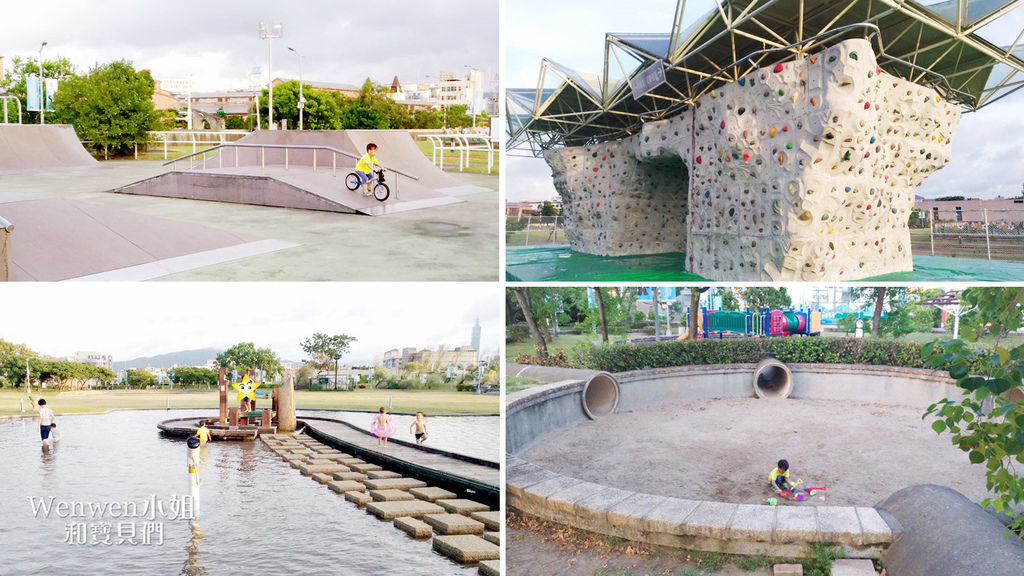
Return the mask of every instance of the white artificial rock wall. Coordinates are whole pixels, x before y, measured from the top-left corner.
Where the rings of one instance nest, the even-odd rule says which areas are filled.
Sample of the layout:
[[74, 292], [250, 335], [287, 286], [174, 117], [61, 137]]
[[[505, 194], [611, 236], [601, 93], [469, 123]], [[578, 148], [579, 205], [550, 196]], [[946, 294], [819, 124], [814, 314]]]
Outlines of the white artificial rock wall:
[[[687, 269], [710, 280], [792, 280], [825, 281], [849, 280], [912, 269], [908, 221], [916, 188], [928, 174], [942, 167], [950, 158], [952, 136], [961, 115], [958, 107], [942, 100], [935, 91], [880, 71], [868, 40], [849, 40], [790, 63], [757, 69], [702, 96], [691, 110], [670, 120], [645, 124], [642, 133], [623, 141], [549, 152], [546, 156], [553, 169], [556, 186], [566, 202], [566, 233], [574, 250], [602, 254], [609, 237], [621, 249], [617, 254], [637, 254], [651, 251], [628, 252], [637, 232], [653, 233], [628, 215], [629, 203], [602, 203], [606, 211], [594, 216], [596, 200], [603, 190], [636, 189], [636, 184], [619, 178], [643, 173], [642, 166], [655, 167], [674, 154], [689, 167], [689, 186], [658, 184], [657, 197], [689, 196], [667, 204], [674, 208], [672, 222], [678, 222], [678, 210], [688, 211], [686, 224], [675, 229], [676, 238], [687, 238]], [[623, 150], [616, 168], [603, 175], [593, 151]], [[668, 231], [657, 229], [659, 243], [668, 243]], [[632, 225], [624, 229], [619, 223], [625, 219]], [[570, 233], [569, 226], [586, 226]]]
[[610, 256], [683, 252], [686, 246], [686, 208], [688, 175], [682, 160], [675, 152], [656, 161], [638, 162], [632, 144], [624, 141], [613, 141], [590, 146], [555, 149], [546, 153], [545, 158], [553, 170], [554, 183], [563, 202], [564, 225], [567, 239], [574, 250], [594, 254]]

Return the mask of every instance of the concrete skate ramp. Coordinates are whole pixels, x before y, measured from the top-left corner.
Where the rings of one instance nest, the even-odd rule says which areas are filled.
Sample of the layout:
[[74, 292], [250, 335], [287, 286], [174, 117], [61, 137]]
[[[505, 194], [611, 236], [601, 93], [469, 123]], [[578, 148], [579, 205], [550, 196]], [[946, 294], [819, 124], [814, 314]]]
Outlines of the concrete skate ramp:
[[71, 125], [34, 125], [0, 124], [0, 173], [11, 173], [58, 170], [98, 168], [99, 164], [81, 144]]
[[[378, 158], [386, 168], [394, 169], [416, 177], [419, 185], [445, 195], [459, 195], [486, 192], [486, 188], [468, 185], [435, 166], [417, 146], [409, 132], [403, 130], [279, 131], [262, 130], [243, 137], [238, 143], [251, 144], [329, 146], [357, 156], [362, 156], [368, 143], [372, 142], [378, 145]], [[214, 155], [206, 159], [206, 168], [230, 167], [239, 166], [283, 165], [287, 162], [289, 166], [313, 166], [314, 153], [310, 150], [289, 150], [286, 156], [284, 149], [226, 148], [221, 153], [222, 157]], [[319, 170], [332, 168], [332, 155], [327, 151], [316, 151], [316, 163]], [[339, 171], [351, 172], [356, 163], [355, 159], [337, 154], [336, 164]], [[393, 184], [397, 179], [400, 189], [411, 181], [407, 178], [392, 175], [389, 181]]]
[[[286, 247], [282, 245], [274, 247], [257, 242], [255, 238], [192, 224], [61, 199], [42, 199], [0, 203], [0, 214], [16, 226], [10, 240], [11, 280], [54, 281], [93, 276], [102, 273], [175, 260], [172, 271], [192, 268]], [[123, 276], [116, 279], [141, 279], [162, 275], [151, 270], [144, 276]], [[200, 254], [204, 255], [188, 264], [184, 259]]]
[[[315, 173], [309, 168], [293, 167], [287, 170], [282, 166], [269, 166], [265, 169], [247, 167], [171, 172], [134, 183], [114, 190], [121, 193], [312, 210], [379, 215], [460, 202], [459, 198], [439, 193], [405, 177], [397, 186], [391, 181], [392, 196], [384, 203], [362, 195], [361, 191], [349, 191], [344, 185], [344, 175], [352, 168], [339, 169], [338, 176], [332, 176], [330, 168]], [[240, 152], [252, 152], [252, 149], [240, 149]]]

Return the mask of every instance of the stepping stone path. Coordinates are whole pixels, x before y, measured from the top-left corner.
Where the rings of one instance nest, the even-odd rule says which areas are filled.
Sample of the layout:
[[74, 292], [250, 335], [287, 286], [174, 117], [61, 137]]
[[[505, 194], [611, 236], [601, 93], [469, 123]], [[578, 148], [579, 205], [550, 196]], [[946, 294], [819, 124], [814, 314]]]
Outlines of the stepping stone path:
[[456, 562], [467, 564], [478, 564], [478, 573], [485, 576], [500, 576], [500, 532], [502, 519], [499, 511], [491, 511], [486, 505], [470, 500], [456, 498], [457, 494], [399, 474], [345, 453], [305, 436], [294, 437], [286, 434], [260, 435], [267, 447], [293, 467], [360, 507], [416, 539], [432, 538], [432, 548]]

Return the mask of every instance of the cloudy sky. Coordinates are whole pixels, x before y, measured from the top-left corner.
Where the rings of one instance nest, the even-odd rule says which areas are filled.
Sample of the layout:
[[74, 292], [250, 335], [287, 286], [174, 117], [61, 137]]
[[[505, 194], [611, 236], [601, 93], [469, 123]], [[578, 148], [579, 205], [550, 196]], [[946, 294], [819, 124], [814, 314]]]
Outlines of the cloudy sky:
[[[506, 44], [506, 86], [514, 88], [536, 88], [541, 58], [546, 57], [572, 69], [595, 74], [603, 74], [604, 36], [606, 32], [670, 32], [676, 0], [650, 0], [640, 3], [626, 3], [615, 0], [597, 0], [587, 3], [587, 10], [580, 10], [578, 4], [540, 0], [516, 0], [507, 4], [504, 36]], [[952, 161], [924, 182], [917, 194], [927, 197], [954, 195], [985, 197], [1020, 195], [1024, 181], [1024, 163], [1017, 159], [1024, 141], [1024, 90], [977, 112], [965, 114], [953, 139]], [[556, 197], [548, 166], [540, 158], [509, 157], [507, 161], [508, 187], [508, 201], [540, 200]], [[981, 34], [998, 45], [1010, 45], [1024, 27], [1024, 8], [1019, 8], [999, 21], [982, 29]], [[715, 8], [712, 0], [688, 0], [684, 20], [687, 25]]]
[[472, 327], [478, 317], [482, 328], [481, 345], [483, 355], [497, 355], [504, 335], [502, 290], [493, 283], [142, 283], [10, 283], [5, 287], [0, 305], [0, 339], [28, 345], [35, 352], [64, 358], [81, 350], [113, 355], [116, 361], [188, 349], [211, 347], [223, 349], [246, 340], [275, 351], [280, 359], [300, 361], [306, 358], [299, 344], [315, 332], [352, 335], [358, 338], [342, 363], [369, 363], [380, 359], [386, 350], [403, 347], [470, 346]]
[[137, 0], [105, 0], [101, 2], [60, 0], [44, 2], [5, 2], [0, 23], [0, 53], [8, 62], [15, 56], [37, 58], [40, 44], [48, 41], [43, 58], [68, 57], [81, 73], [98, 63], [128, 58], [139, 68], [150, 69], [155, 79], [193, 77], [197, 91], [249, 89], [248, 73], [259, 66], [265, 83], [268, 64], [268, 42], [258, 37], [258, 23], [283, 23], [283, 37], [273, 41], [273, 76], [298, 78], [300, 59], [286, 48], [291, 46], [304, 55], [303, 79], [360, 85], [366, 77], [389, 84], [396, 74], [402, 82], [437, 80], [439, 70], [463, 75], [467, 65], [485, 71], [490, 79], [498, 72], [498, 0], [391, 0], [371, 3], [348, 0], [309, 0], [286, 2], [267, 0], [219, 0], [215, 2], [141, 2]]

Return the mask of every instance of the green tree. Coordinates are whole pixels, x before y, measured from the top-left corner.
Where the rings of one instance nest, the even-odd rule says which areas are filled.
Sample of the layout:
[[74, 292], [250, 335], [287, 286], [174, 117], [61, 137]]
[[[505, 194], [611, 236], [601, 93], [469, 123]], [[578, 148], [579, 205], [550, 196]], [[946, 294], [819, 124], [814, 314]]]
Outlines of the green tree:
[[725, 311], [736, 311], [740, 309], [740, 304], [738, 299], [732, 291], [728, 289], [723, 289], [721, 295], [721, 309]]
[[328, 371], [335, 366], [335, 357], [341, 357], [349, 350], [352, 343], [356, 341], [356, 337], [343, 334], [331, 335], [317, 332], [305, 339], [301, 346], [304, 352], [310, 355], [310, 359], [305, 364], [318, 371]]
[[786, 308], [792, 306], [792, 301], [785, 287], [780, 288], [760, 287], [747, 287], [742, 290], [743, 298], [749, 308], [753, 310], [758, 310], [763, 307], [772, 309]]
[[[328, 93], [304, 84], [302, 90], [306, 102], [303, 114], [304, 129], [317, 130], [336, 130], [342, 128], [337, 101]], [[298, 103], [299, 99], [299, 83], [295, 81], [288, 81], [274, 87], [274, 115], [275, 123], [286, 118], [289, 129], [298, 129], [299, 125]], [[260, 98], [260, 104], [262, 111], [262, 117], [266, 119], [266, 112], [269, 102], [269, 94], [265, 89]]]
[[552, 217], [558, 215], [558, 211], [556, 207], [552, 202], [548, 201], [544, 201], [541, 206], [540, 215], [543, 217]]
[[[11, 69], [3, 74], [3, 79], [0, 83], [0, 92], [15, 96], [20, 100], [23, 112], [23, 122], [28, 123], [39, 123], [39, 112], [27, 112], [26, 78], [38, 76], [39, 65], [37, 59], [14, 56], [11, 61]], [[56, 78], [60, 83], [74, 76], [75, 70], [69, 59], [62, 57], [56, 59], [43, 61], [44, 79]], [[8, 116], [13, 121], [17, 122], [17, 105], [13, 102], [5, 101], [8, 107]], [[64, 89], [62, 84], [57, 92]]]
[[208, 389], [217, 385], [218, 381], [218, 372], [212, 369], [201, 367], [177, 367], [169, 370], [168, 376], [172, 383], [184, 386], [204, 386]]
[[710, 289], [707, 287], [700, 287], [690, 286], [691, 295], [690, 310], [690, 320], [688, 326], [688, 340], [696, 340], [699, 321], [697, 319], [700, 315], [700, 298], [701, 294]]
[[142, 388], [156, 384], [156, 377], [152, 374], [144, 370], [134, 369], [128, 369], [126, 372], [126, 385], [129, 387], [138, 388]]
[[262, 370], [269, 380], [283, 372], [280, 362], [275, 353], [268, 348], [256, 348], [253, 342], [242, 342], [217, 355], [217, 360], [220, 367], [241, 372], [249, 370]]
[[[960, 400], [945, 399], [929, 406], [923, 417], [933, 416], [932, 428], [939, 434], [949, 433], [953, 445], [967, 453], [971, 463], [986, 465], [986, 487], [994, 496], [981, 501], [983, 506], [992, 506], [997, 512], [1013, 515], [1013, 507], [1024, 502], [1024, 475], [1016, 468], [1024, 463], [1024, 400], [1012, 401], [1004, 394], [1020, 386], [1024, 375], [1024, 344], [1008, 350], [1000, 345], [1000, 335], [1021, 327], [1024, 322], [1021, 307], [1024, 288], [969, 288], [960, 295], [961, 303], [977, 308], [967, 315], [961, 327], [962, 338], [946, 342], [930, 342], [923, 347], [933, 367], [939, 367], [948, 362], [950, 375], [966, 395]], [[968, 364], [975, 354], [964, 340], [975, 340], [990, 329], [997, 337], [991, 376], [970, 375]], [[1024, 531], [1024, 514], [1016, 517], [1011, 526], [1019, 535]]]
[[511, 291], [524, 315], [529, 328], [531, 337], [534, 341], [535, 348], [537, 356], [543, 361], [548, 358], [547, 342], [537, 322], [535, 314], [531, 302], [530, 295], [527, 288], [516, 287], [507, 289]]
[[129, 61], [116, 61], [91, 69], [87, 75], [72, 77], [64, 81], [54, 99], [56, 121], [73, 125], [80, 139], [91, 142], [94, 148], [117, 154], [123, 154], [132, 150], [134, 142], [146, 142], [147, 134], [156, 117], [151, 99], [154, 89], [154, 82], [148, 70], [136, 71]]

